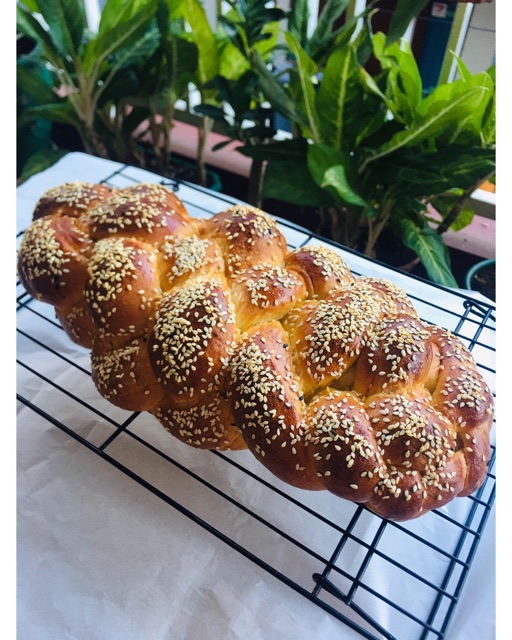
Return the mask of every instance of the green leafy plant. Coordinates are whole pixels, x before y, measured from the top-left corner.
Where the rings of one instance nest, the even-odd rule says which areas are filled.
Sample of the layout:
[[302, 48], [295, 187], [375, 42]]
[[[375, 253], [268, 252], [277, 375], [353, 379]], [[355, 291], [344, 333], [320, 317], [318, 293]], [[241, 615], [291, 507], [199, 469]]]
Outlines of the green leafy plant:
[[347, 17], [347, 9], [349, 5], [349, 0], [327, 0], [319, 10], [318, 17], [315, 26], [310, 35], [308, 31], [311, 16], [308, 0], [297, 0], [292, 6], [288, 13], [288, 31], [300, 46], [316, 64], [322, 67], [333, 50], [347, 44], [363, 19], [372, 13], [374, 2], [368, 2], [366, 8], [358, 14], [351, 17]]
[[[17, 120], [22, 120], [26, 111], [39, 103], [50, 103], [57, 99], [52, 90], [51, 76], [42, 63], [32, 40], [19, 36], [17, 45], [19, 62], [17, 72]], [[33, 173], [35, 168], [39, 166], [51, 166], [56, 158], [56, 149], [51, 139], [51, 123], [43, 118], [36, 118], [26, 121], [19, 129], [16, 153], [18, 180], [23, 181]], [[38, 156], [32, 161], [32, 156]], [[37, 95], [37, 100], [32, 96]], [[30, 81], [33, 77], [36, 81]]]
[[[197, 50], [197, 65], [192, 82], [199, 92], [201, 104], [217, 106], [216, 90], [211, 88], [211, 84], [218, 75], [220, 67], [220, 45], [217, 35], [210, 24], [203, 6], [199, 0], [182, 0], [181, 5], [184, 18], [190, 27], [188, 35], [191, 41], [195, 43]], [[198, 128], [198, 139], [196, 159], [198, 165], [199, 181], [203, 186], [207, 186], [207, 175], [205, 159], [208, 138], [213, 126], [213, 119], [207, 115], [203, 115]]]
[[[256, 52], [251, 52], [266, 96], [275, 109], [295, 123], [297, 132], [293, 139], [241, 150], [245, 154], [267, 160], [263, 196], [317, 208], [323, 231], [342, 244], [362, 250], [373, 257], [384, 230], [392, 231], [401, 243], [416, 253], [433, 281], [456, 287], [442, 233], [449, 227], [457, 229], [470, 222], [469, 194], [495, 170], [495, 85], [493, 69], [473, 76], [458, 59], [460, 78], [454, 82], [440, 85], [425, 98], [416, 61], [409, 46], [400, 40], [388, 45], [384, 33], [371, 35], [372, 50], [381, 70], [373, 77], [365, 68], [368, 33], [360, 32], [358, 36], [332, 52], [321, 70], [291, 32], [284, 35], [297, 63], [287, 85], [280, 84], [267, 69]], [[441, 223], [433, 217], [431, 206], [441, 215]]]
[[[229, 0], [230, 10], [219, 17], [219, 28], [213, 32], [200, 0], [106, 0], [97, 33], [89, 31], [82, 0], [18, 0], [17, 33], [35, 44], [29, 55], [20, 55], [17, 67], [19, 130], [25, 134], [44, 120], [74, 128], [88, 153], [150, 167], [169, 176], [172, 172], [172, 133], [178, 100], [186, 98], [191, 83], [201, 94], [197, 158], [203, 185], [205, 181], [204, 150], [213, 123], [230, 138], [242, 142], [242, 151], [252, 159], [248, 200], [261, 207], [262, 197], [287, 201], [314, 212], [316, 230], [374, 257], [389, 231], [418, 256], [433, 281], [455, 286], [442, 234], [448, 229], [460, 229], [471, 222], [470, 194], [485, 180], [493, 178], [495, 167], [495, 69], [474, 75], [457, 59], [459, 80], [438, 86], [427, 97], [411, 49], [399, 38], [425, 2], [399, 1], [388, 34], [372, 34], [370, 22], [374, 4], [370, 1], [362, 15], [342, 18], [348, 7], [348, 0], [326, 0], [312, 34], [306, 29], [310, 18], [307, 0], [296, 0], [287, 13], [261, 0]], [[29, 175], [64, 152], [53, 146], [29, 158], [24, 175]], [[276, 140], [275, 112], [291, 122], [292, 139]], [[380, 70], [372, 76], [365, 67], [371, 54]]]
[[[203, 102], [194, 110], [199, 114], [212, 119], [220, 132], [228, 136], [229, 140], [215, 148], [219, 148], [233, 140], [238, 140], [247, 145], [256, 145], [265, 143], [273, 138], [276, 133], [273, 121], [275, 111], [269, 107], [261, 89], [258, 75], [251, 65], [249, 56], [251, 51], [257, 51], [263, 60], [270, 63], [278, 50], [279, 22], [287, 16], [283, 10], [273, 7], [266, 7], [266, 0], [229, 0], [230, 11], [218, 16], [219, 69], [217, 75], [206, 85], [213, 93], [210, 103]], [[258, 158], [252, 161], [247, 200], [256, 205], [260, 204], [261, 187], [263, 164]]]
[[113, 100], [122, 98], [126, 93], [127, 71], [134, 61], [142, 56], [149, 56], [155, 50], [155, 31], [152, 25], [156, 7], [155, 3], [138, 0], [107, 0], [101, 17], [98, 32], [93, 35], [88, 29], [83, 2], [79, 0], [31, 0], [17, 5], [17, 32], [34, 41], [41, 60], [52, 75], [53, 83], [51, 95], [44, 95], [35, 90], [42, 85], [36, 69], [18, 64], [18, 83], [22, 82], [37, 104], [24, 112], [20, 127], [29, 119], [42, 118], [73, 127], [80, 137], [86, 152], [105, 157], [109, 156], [107, 141], [103, 134], [104, 122], [110, 119], [109, 110]]
[[102, 11], [97, 32], [93, 33], [87, 28], [83, 0], [33, 0], [17, 4], [17, 28], [19, 34], [34, 41], [39, 62], [51, 75], [52, 81], [44, 92], [37, 67], [26, 65], [23, 56], [18, 62], [18, 85], [24, 87], [34, 104], [24, 110], [18, 122], [20, 134], [29, 123], [42, 118], [74, 129], [87, 153], [150, 167], [166, 175], [172, 175], [176, 172], [171, 155], [174, 118], [178, 101], [187, 96], [191, 81], [206, 82], [211, 71], [211, 50], [206, 46], [204, 20], [192, 37], [185, 29], [186, 17], [197, 22], [202, 9], [197, 0], [107, 0]]
[[404, 34], [412, 20], [417, 17], [426, 6], [429, 0], [397, 0], [392, 14], [390, 23], [386, 38], [386, 44], [391, 44], [401, 38]]
[[140, 157], [140, 164], [149, 166], [160, 173], [170, 176], [175, 174], [177, 168], [173, 165], [172, 148], [172, 134], [178, 101], [186, 98], [198, 64], [197, 46], [185, 35], [182, 3], [163, 0], [157, 0], [154, 29], [156, 46], [150, 56], [139, 58], [130, 70], [135, 81], [133, 89], [125, 94], [122, 102], [128, 106], [128, 114], [124, 122], [124, 132], [123, 139], [127, 137], [138, 145]]
[[[307, 0], [297, 0], [287, 12], [275, 7], [269, 7], [265, 0], [230, 0], [230, 11], [219, 16], [220, 67], [218, 75], [208, 85], [216, 90], [216, 95], [210, 104], [200, 104], [195, 111], [212, 119], [216, 124], [218, 130], [228, 136], [229, 140], [219, 144], [217, 149], [234, 140], [240, 141], [247, 147], [268, 144], [276, 135], [275, 117], [276, 109], [268, 103], [261, 84], [261, 69], [273, 68], [272, 74], [279, 82], [288, 72], [289, 66], [282, 67], [283, 56], [288, 50], [281, 37], [285, 25], [294, 33], [303, 45], [320, 64], [333, 48], [349, 40], [357, 26], [358, 18], [354, 17], [338, 28], [337, 23], [346, 11], [350, 0], [327, 0], [320, 12], [317, 26], [309, 36], [307, 28], [310, 14]], [[264, 161], [256, 154], [252, 160], [247, 199], [253, 204], [261, 206]], [[274, 93], [273, 102], [279, 99], [279, 94]], [[254, 55], [258, 55], [256, 67]]]

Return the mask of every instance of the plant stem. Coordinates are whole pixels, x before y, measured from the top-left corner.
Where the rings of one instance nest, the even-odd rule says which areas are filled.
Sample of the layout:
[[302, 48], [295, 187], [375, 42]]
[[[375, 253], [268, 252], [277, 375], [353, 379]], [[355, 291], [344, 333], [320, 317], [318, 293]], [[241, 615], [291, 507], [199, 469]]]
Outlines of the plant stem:
[[339, 242], [346, 246], [348, 241], [346, 235], [346, 231], [340, 223], [340, 218], [345, 214], [336, 206], [327, 208], [328, 218], [328, 222], [329, 228], [328, 233], [334, 241]]
[[160, 136], [160, 131], [158, 125], [156, 121], [156, 108], [155, 103], [153, 98], [150, 97], [148, 107], [149, 107], [148, 112], [149, 128], [151, 132], [151, 142], [152, 150], [155, 156], [158, 166], [160, 166], [161, 162], [161, 151], [159, 142]]
[[375, 247], [379, 237], [382, 232], [388, 224], [393, 204], [393, 200], [386, 200], [378, 220], [373, 222], [372, 218], [368, 220], [368, 236], [364, 252], [366, 256], [375, 257]]
[[201, 125], [198, 130], [198, 145], [197, 158], [199, 178], [199, 182], [201, 186], [207, 186], [207, 173], [205, 164], [206, 148], [206, 144], [213, 125], [213, 119], [207, 116], [204, 116], [201, 121]]
[[356, 214], [342, 205], [334, 205], [327, 209], [328, 219], [328, 228], [326, 232], [333, 240], [349, 248], [357, 248], [359, 238], [360, 226], [360, 222]]
[[464, 207], [464, 206], [471, 196], [474, 191], [494, 174], [495, 171], [491, 172], [482, 179], [478, 180], [475, 184], [466, 189], [461, 195], [451, 210], [438, 227], [436, 232], [439, 234], [446, 232], [457, 219]]
[[172, 147], [171, 139], [174, 115], [174, 105], [175, 103], [171, 92], [169, 91], [167, 94], [166, 108], [162, 120], [163, 130], [164, 162], [167, 168], [170, 164], [170, 158]]
[[248, 192], [248, 203], [256, 207], [261, 208], [262, 202], [261, 194], [262, 194], [264, 171], [264, 161], [253, 159], [251, 165], [249, 177]]
[[84, 126], [83, 132], [80, 133], [87, 153], [91, 153], [103, 158], [109, 158], [107, 149], [100, 136], [95, 128], [95, 122], [98, 96], [94, 92], [94, 87], [92, 82], [92, 78], [87, 76], [83, 71], [81, 62], [78, 57], [73, 57], [73, 64], [75, 68], [78, 86], [77, 91], [78, 91], [76, 101], [71, 100], [77, 114]]

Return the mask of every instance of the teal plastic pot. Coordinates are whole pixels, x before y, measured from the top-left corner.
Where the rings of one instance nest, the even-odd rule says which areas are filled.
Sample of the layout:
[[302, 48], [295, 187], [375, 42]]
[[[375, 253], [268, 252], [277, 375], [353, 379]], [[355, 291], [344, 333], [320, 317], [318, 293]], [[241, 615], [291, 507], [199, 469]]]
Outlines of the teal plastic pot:
[[466, 275], [465, 282], [466, 288], [470, 290], [479, 292], [495, 302], [496, 297], [495, 290], [495, 259], [488, 259], [478, 262], [469, 269]]

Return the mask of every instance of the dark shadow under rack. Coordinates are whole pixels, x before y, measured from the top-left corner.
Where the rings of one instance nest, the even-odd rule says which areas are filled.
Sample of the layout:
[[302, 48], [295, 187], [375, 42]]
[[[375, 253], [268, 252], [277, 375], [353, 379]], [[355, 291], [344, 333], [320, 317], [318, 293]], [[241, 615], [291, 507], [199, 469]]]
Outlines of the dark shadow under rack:
[[[131, 427], [140, 414], [123, 412], [123, 421], [113, 418], [101, 409], [78, 397], [38, 370], [38, 363], [23, 355], [17, 360], [19, 369], [36, 378], [54, 393], [64, 394], [69, 400], [103, 420], [113, 430], [100, 442], [94, 443], [45, 408], [33, 402], [21, 390], [17, 395], [19, 402], [86, 447], [153, 494], [292, 589], [320, 607], [365, 638], [376, 640], [397, 638], [406, 640], [405, 635], [396, 636], [400, 629], [385, 628], [375, 615], [373, 606], [361, 606], [359, 596], [364, 593], [364, 602], [391, 608], [398, 618], [402, 616], [409, 631], [406, 639], [444, 639], [495, 500], [495, 446], [485, 483], [474, 496], [457, 500], [465, 502], [466, 508], [454, 516], [442, 510], [432, 512], [423, 518], [436, 518], [448, 530], [454, 542], [449, 552], [438, 542], [419, 535], [408, 525], [385, 521], [372, 514], [362, 506], [346, 504], [346, 522], [340, 524], [292, 495], [285, 486], [273, 483], [221, 452], [210, 452], [220, 464], [227, 465], [308, 518], [313, 518], [331, 533], [336, 542], [327, 554], [320, 553], [247, 506], [209, 480], [201, 477], [139, 435]], [[186, 475], [191, 483], [196, 483], [228, 505], [252, 519], [282, 541], [316, 563], [318, 567], [305, 582], [288, 575], [261, 554], [245, 547], [233, 537], [184, 505], [111, 454], [112, 446], [121, 435]], [[475, 347], [489, 353], [491, 363], [476, 361], [482, 372], [494, 374], [493, 362], [494, 346], [487, 344], [484, 334], [495, 331], [495, 308], [455, 291], [452, 296], [460, 298], [460, 313], [442, 310], [455, 316], [454, 333], [465, 340], [468, 347], [475, 353]], [[369, 568], [380, 562], [415, 583], [417, 589], [424, 591], [431, 604], [427, 613], [420, 616], [406, 604], [380, 594], [366, 578]], [[18, 337], [49, 352], [66, 366], [90, 377], [88, 370], [47, 345], [44, 336], [47, 331], [62, 331], [60, 325], [43, 311], [39, 303], [31, 298], [18, 283], [17, 314], [30, 315], [29, 324], [37, 329], [29, 333], [18, 324]], [[391, 531], [394, 536], [404, 536], [417, 550], [418, 555], [440, 560], [444, 571], [434, 581], [382, 550], [381, 540]], [[338, 561], [348, 545], [356, 548], [362, 559], [354, 571], [346, 571]], [[102, 181], [115, 187], [120, 176], [125, 183], [138, 183], [129, 167], [122, 167]], [[194, 185], [163, 180], [161, 182], [179, 191], [211, 197], [211, 193]], [[333, 243], [284, 221], [280, 225], [305, 235], [301, 245], [316, 239], [336, 247]], [[210, 212], [180, 193], [186, 206], [203, 217]], [[369, 519], [374, 523], [369, 539], [359, 533], [360, 523]], [[215, 194], [214, 198], [227, 206], [237, 200]], [[437, 305], [435, 301], [415, 298], [435, 312]], [[348, 254], [360, 255], [343, 248]], [[436, 285], [428, 284], [435, 293]]]

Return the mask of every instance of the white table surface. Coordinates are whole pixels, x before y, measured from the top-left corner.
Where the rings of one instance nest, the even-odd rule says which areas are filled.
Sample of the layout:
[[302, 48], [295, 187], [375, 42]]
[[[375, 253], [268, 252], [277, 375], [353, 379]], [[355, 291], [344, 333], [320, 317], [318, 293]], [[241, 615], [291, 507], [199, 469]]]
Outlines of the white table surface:
[[[24, 404], [18, 403], [17, 426], [17, 636], [19, 640], [236, 640], [303, 640], [360, 639], [360, 635], [209, 533]], [[266, 537], [250, 519], [196, 487], [185, 474], [141, 454], [132, 440], [120, 441], [115, 451], [116, 459], [131, 465], [146, 478], [249, 547], [259, 550], [301, 581], [303, 568], [284, 547], [266, 549]], [[489, 640], [495, 637], [495, 512], [493, 508], [446, 635], [449, 640]], [[41, 335], [41, 347], [25, 339], [26, 333], [45, 331], [40, 322], [18, 313], [20, 359], [44, 370], [48, 378], [115, 419], [122, 413], [98, 397], [90, 378], [53, 362], [44, 352], [50, 344], [86, 370], [88, 366], [88, 352], [71, 344], [60, 329]], [[211, 479], [255, 509], [263, 498], [213, 454], [197, 451], [172, 439], [150, 416], [140, 414], [133, 423], [133, 430], [160, 450], [176, 452], [180, 461], [198, 474]], [[47, 171], [38, 174], [17, 189], [17, 229], [26, 229], [37, 199], [51, 186], [74, 180], [102, 181], [120, 169], [122, 165], [73, 152]], [[84, 419], [72, 401], [61, 399], [24, 368], [19, 369], [17, 383], [19, 393], [71, 425], [93, 444], [103, 441], [110, 428], [101, 417]], [[460, 302], [438, 290], [347, 253], [346, 260], [355, 271], [387, 277], [418, 296], [416, 306], [422, 316], [422, 300], [437, 299], [439, 310], [428, 319], [451, 329], [450, 306]], [[265, 505], [265, 514], [319, 550], [331, 542], [310, 520], [278, 503]], [[201, 205], [215, 213], [227, 205], [214, 194], [194, 190], [193, 215], [203, 215]], [[289, 494], [327, 511], [345, 507], [326, 493], [309, 495], [291, 490]], [[159, 177], [131, 167], [111, 178], [119, 187], [132, 181], [160, 181]], [[443, 544], [439, 520], [426, 515], [418, 525]], [[392, 574], [375, 576], [384, 593], [409, 587], [394, 583]], [[256, 472], [268, 478], [246, 452], [231, 455]], [[300, 230], [284, 230], [291, 246], [308, 239]], [[393, 613], [382, 607], [376, 612], [383, 625], [392, 621]], [[484, 349], [478, 357], [494, 368], [493, 354]], [[392, 551], [408, 559], [416, 551], [406, 546]], [[413, 638], [405, 626], [398, 640]], [[369, 528], [381, 520], [369, 514]], [[53, 317], [48, 304], [40, 313]], [[447, 513], [456, 513], [458, 507], [452, 503]], [[492, 332], [482, 339], [494, 341]], [[177, 195], [189, 194], [184, 186]]]

